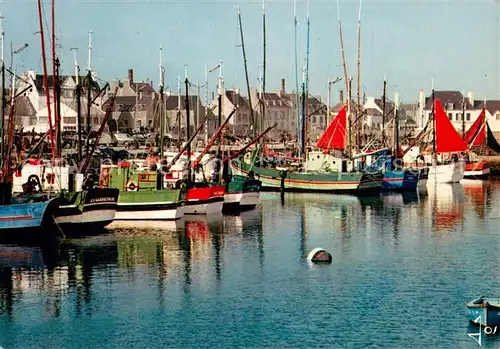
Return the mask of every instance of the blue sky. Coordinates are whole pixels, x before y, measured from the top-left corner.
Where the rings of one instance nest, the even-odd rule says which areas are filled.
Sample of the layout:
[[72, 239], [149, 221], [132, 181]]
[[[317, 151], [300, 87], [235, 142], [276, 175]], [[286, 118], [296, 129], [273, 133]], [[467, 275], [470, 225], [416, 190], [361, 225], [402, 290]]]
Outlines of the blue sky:
[[[258, 87], [259, 66], [262, 62], [262, 35], [261, 0], [228, 1], [108, 0], [56, 0], [56, 21], [59, 50], [63, 72], [72, 73], [73, 59], [72, 47], [78, 47], [79, 60], [83, 71], [87, 64], [88, 29], [94, 31], [92, 67], [102, 79], [126, 78], [128, 69], [133, 67], [136, 80], [152, 79], [156, 88], [158, 81], [159, 47], [163, 46], [167, 86], [173, 90], [177, 90], [177, 76], [184, 76], [184, 64], [188, 64], [188, 73], [190, 81], [203, 83], [205, 62], [211, 67], [222, 60], [226, 88], [237, 87], [246, 92], [244, 69], [238, 29], [236, 5], [241, 9], [251, 87]], [[364, 0], [361, 13], [362, 29], [361, 86], [368, 96], [381, 96], [384, 74], [388, 80], [389, 96], [398, 91], [403, 102], [414, 102], [420, 88], [430, 92], [433, 77], [436, 89], [474, 91], [476, 98], [500, 99], [499, 46], [499, 23], [500, 5], [493, 0], [414, 1], [374, 1]], [[314, 1], [310, 0], [310, 93], [326, 97], [328, 77], [343, 76], [337, 15], [337, 4], [335, 0]], [[293, 1], [266, 0], [267, 54], [267, 90], [278, 89], [282, 78], [286, 78], [287, 91], [295, 90]], [[30, 46], [16, 58], [18, 69], [42, 71], [40, 43], [38, 17], [36, 0], [4, 0], [0, 5], [0, 10], [5, 17], [6, 59], [9, 65], [10, 41], [16, 49], [25, 42]], [[358, 0], [340, 1], [340, 18], [342, 22], [349, 75], [356, 77]], [[299, 70], [305, 60], [306, 32], [306, 1], [297, 1], [299, 60]], [[338, 100], [338, 90], [344, 85], [341, 81], [332, 87], [332, 100]], [[210, 91], [214, 90], [217, 77], [215, 73], [210, 76]], [[50, 1], [45, 1], [46, 20], [50, 21]]]

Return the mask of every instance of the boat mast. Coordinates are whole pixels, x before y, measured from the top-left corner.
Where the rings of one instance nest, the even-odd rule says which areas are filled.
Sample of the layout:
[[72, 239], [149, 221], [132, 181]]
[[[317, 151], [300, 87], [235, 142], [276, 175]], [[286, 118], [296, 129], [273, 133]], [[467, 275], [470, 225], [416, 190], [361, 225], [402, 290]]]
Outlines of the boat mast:
[[165, 121], [164, 110], [164, 72], [165, 72], [162, 61], [162, 46], [159, 49], [160, 60], [159, 67], [159, 74], [160, 104], [159, 114], [160, 120], [159, 126], [160, 130], [159, 134], [160, 142], [159, 141], [160, 148], [160, 160], [163, 156], [164, 144]]
[[[259, 127], [256, 133], [261, 133], [264, 127], [265, 113], [265, 105], [264, 100], [265, 102], [266, 84], [266, 45], [267, 47], [266, 38], [266, 32], [265, 9], [265, 0], [262, 0], [262, 14], [263, 36], [263, 56], [262, 79], [262, 90], [260, 95], [261, 103], [261, 114], [259, 122]], [[261, 144], [263, 143], [263, 139], [261, 139]]]
[[393, 149], [393, 153], [394, 159], [396, 159], [398, 154], [399, 148], [399, 124], [398, 111], [399, 97], [398, 93], [395, 93], [394, 98], [394, 140], [393, 145], [394, 143]]
[[55, 71], [55, 77], [56, 95], [55, 93], [56, 99], [56, 117], [57, 115], [56, 122], [56, 132], [57, 136], [56, 141], [57, 141], [56, 154], [56, 159], [61, 159], [62, 155], [61, 142], [61, 119], [60, 96], [61, 92], [60, 83], [59, 78], [60, 80], [60, 62], [58, 58], [56, 58], [55, 63], [56, 70]]
[[310, 43], [310, 13], [309, 9], [310, 5], [310, 1], [308, 0], [307, 3], [307, 25], [306, 48], [305, 72], [305, 104], [303, 120], [304, 122], [304, 141], [305, 139], [304, 153], [307, 157], [307, 151], [308, 129], [308, 118], [309, 120], [308, 111], [309, 89], [309, 55], [310, 49], [309, 51]]
[[53, 93], [54, 113], [54, 121], [56, 126], [55, 131], [56, 141], [55, 154], [56, 158], [60, 158], [60, 119], [60, 114], [58, 102], [58, 91], [57, 91], [59, 83], [57, 75], [56, 50], [55, 20], [55, 0], [51, 0], [51, 21], [52, 41], [51, 45], [52, 49], [52, 75], [53, 79], [52, 84]]
[[5, 93], [5, 73], [4, 50], [4, 42], [5, 36], [3, 24], [3, 20], [4, 18], [2, 14], [0, 14], [0, 41], [1, 39], [0, 48], [1, 52], [0, 52], [2, 64], [1, 69], [1, 78], [2, 90], [1, 103], [0, 126], [0, 162], [1, 168], [3, 168], [4, 154], [5, 147], [4, 145], [5, 115], [6, 102]]
[[81, 143], [82, 139], [81, 128], [81, 89], [79, 75], [79, 64], [77, 58], [77, 54], [78, 48], [71, 48], [74, 54], [75, 81], [76, 85], [75, 87], [77, 116], [77, 136], [78, 144], [77, 148], [78, 150], [77, 159], [79, 163], [82, 159], [82, 148]]
[[89, 34], [88, 57], [88, 62], [87, 85], [87, 105], [86, 128], [86, 132], [87, 136], [86, 143], [87, 153], [89, 150], [90, 133], [91, 131], [90, 120], [92, 100], [91, 94], [92, 78], [91, 60], [92, 46], [92, 36], [93, 32], [89, 30]]
[[383, 94], [382, 101], [383, 105], [382, 116], [382, 148], [384, 148], [386, 144], [385, 124], [386, 112], [386, 89], [387, 83], [386, 78], [384, 75], [383, 90]]
[[301, 133], [302, 125], [301, 127], [300, 104], [299, 83], [298, 70], [298, 58], [297, 27], [297, 21], [296, 0], [294, 0], [294, 38], [295, 60], [295, 72], [296, 92], [295, 90], [296, 98], [296, 106], [297, 128], [297, 138], [299, 157], [303, 156], [302, 155], [301, 138]]
[[436, 162], [437, 161], [436, 146], [436, 127], [435, 108], [435, 96], [434, 85], [434, 81], [432, 78], [432, 108], [433, 128], [433, 158]]
[[187, 163], [188, 179], [188, 183], [192, 182], [191, 181], [191, 155], [190, 132], [190, 116], [189, 93], [189, 82], [187, 76], [187, 65], [185, 65], [185, 98], [186, 120], [186, 140], [188, 143], [186, 148], [187, 156]]
[[361, 72], [361, 14], [362, 0], [360, 0], [358, 18], [358, 33], [357, 64], [357, 107], [356, 120], [361, 123], [357, 128], [357, 142], [356, 142], [359, 147], [361, 146], [361, 135], [364, 131], [364, 124], [362, 120], [359, 120], [359, 114], [361, 111], [361, 99], [360, 92], [361, 80], [360, 76]]
[[181, 80], [179, 75], [177, 79], [178, 83], [178, 112], [177, 117], [178, 137], [178, 148], [180, 152], [181, 146], [181, 131], [182, 121], [181, 116], [182, 118], [181, 103]]
[[242, 26], [241, 13], [239, 7], [237, 5], [238, 20], [240, 32], [241, 42], [242, 51], [244, 63], [246, 81], [248, 97], [250, 110], [250, 118], [252, 125], [252, 138], [255, 138], [256, 135], [255, 122], [253, 111], [253, 107], [251, 99], [250, 85], [249, 81], [247, 65], [246, 53], [244, 43], [243, 31]]
[[465, 96], [463, 92], [462, 109], [462, 138], [465, 139], [465, 117], [466, 107]]
[[[218, 116], [217, 127], [220, 127], [222, 124], [222, 102], [223, 88], [222, 67], [222, 61], [220, 61], [219, 66], [218, 87], [218, 101], [217, 99], [218, 107]], [[217, 155], [218, 157], [221, 152], [221, 146], [223, 138], [222, 137], [222, 132], [220, 135], [218, 144], [217, 149]]]
[[54, 139], [52, 129], [51, 111], [50, 98], [50, 92], [48, 83], [46, 58], [45, 47], [44, 31], [42, 18], [43, 14], [42, 9], [42, 0], [38, 0], [39, 23], [40, 29], [41, 46], [42, 54], [42, 63], [44, 75], [43, 80], [46, 99], [48, 117], [49, 131], [51, 146], [52, 155], [54, 156]]
[[351, 113], [352, 95], [351, 90], [352, 92], [352, 77], [350, 77], [348, 81], [348, 109], [347, 113], [348, 139], [348, 153], [349, 159], [352, 159], [352, 122]]
[[305, 134], [305, 126], [306, 128], [305, 121], [306, 100], [305, 79], [305, 67], [302, 72], [303, 72], [302, 85], [301, 83], [302, 92], [301, 90], [302, 102], [302, 113], [300, 123], [301, 128], [300, 131], [300, 139], [301, 157], [306, 157], [306, 153]]
[[346, 86], [346, 90], [348, 91], [350, 90], [349, 85], [349, 80], [347, 68], [345, 53], [344, 47], [343, 36], [342, 27], [340, 19], [339, 0], [337, 0], [337, 10], [338, 20], [339, 30], [341, 49], [341, 53], [343, 62], [344, 78]]

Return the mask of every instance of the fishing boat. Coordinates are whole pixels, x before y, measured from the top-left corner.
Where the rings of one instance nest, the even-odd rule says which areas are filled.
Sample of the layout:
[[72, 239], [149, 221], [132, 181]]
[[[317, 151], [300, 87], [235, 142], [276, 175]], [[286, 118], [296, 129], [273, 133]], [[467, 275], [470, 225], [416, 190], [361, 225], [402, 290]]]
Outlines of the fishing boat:
[[137, 166], [133, 160], [119, 162], [117, 165], [101, 165], [101, 170], [99, 184], [101, 188], [116, 188], [119, 192], [115, 220], [176, 220], [181, 218], [184, 213], [183, 208], [186, 198], [186, 189], [179, 186], [178, 188], [162, 188], [162, 171], [142, 169]]
[[[414, 164], [419, 168], [428, 168], [428, 176], [427, 183], [458, 183], [464, 178], [465, 164], [462, 155], [468, 148], [466, 143], [458, 133], [449, 120], [439, 100], [434, 98], [434, 89], [432, 95], [432, 115], [427, 124], [417, 137], [413, 144], [406, 148], [404, 152], [405, 163], [410, 164]], [[432, 130], [432, 145], [421, 150], [417, 144], [423, 141], [424, 137]]]
[[304, 163], [293, 163], [287, 166], [279, 167], [251, 166], [251, 155], [246, 154], [243, 159], [231, 161], [231, 168], [234, 176], [248, 176], [251, 170], [261, 182], [263, 189], [276, 190], [284, 187], [288, 191], [303, 191], [337, 193], [350, 193], [361, 195], [381, 191], [383, 182], [383, 173], [377, 169], [370, 171], [357, 171], [355, 160], [350, 159], [340, 152], [346, 149], [346, 138], [347, 106], [344, 106], [317, 143], [317, 148], [322, 149], [309, 151]]
[[473, 300], [467, 303], [467, 317], [469, 321], [479, 324], [483, 326], [500, 326], [500, 297], [484, 297], [484, 296]]
[[223, 212], [235, 212], [249, 210], [255, 208], [259, 201], [259, 195], [262, 182], [259, 180], [250, 177], [236, 176], [232, 176], [232, 180], [226, 185], [226, 192], [224, 198]]
[[[471, 153], [478, 154], [488, 154], [492, 152], [496, 153], [500, 153], [500, 145], [494, 136], [489, 126], [486, 115], [486, 109], [483, 107], [482, 111], [477, 119], [465, 133], [463, 139], [468, 144], [469, 152], [469, 156]], [[469, 158], [466, 159], [465, 167], [464, 178], [473, 179], [485, 179], [489, 178], [491, 166], [489, 162], [483, 160], [475, 161]]]

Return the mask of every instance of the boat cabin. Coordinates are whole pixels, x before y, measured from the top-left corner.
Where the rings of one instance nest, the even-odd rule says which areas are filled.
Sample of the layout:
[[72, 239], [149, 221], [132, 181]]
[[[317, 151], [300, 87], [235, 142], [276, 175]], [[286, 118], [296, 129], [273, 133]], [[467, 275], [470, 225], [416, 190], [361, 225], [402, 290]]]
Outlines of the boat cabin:
[[312, 151], [307, 154], [306, 165], [305, 167], [306, 171], [312, 171], [335, 172], [351, 172], [355, 170], [354, 163], [351, 159], [336, 157], [330, 154], [326, 154], [321, 151]]

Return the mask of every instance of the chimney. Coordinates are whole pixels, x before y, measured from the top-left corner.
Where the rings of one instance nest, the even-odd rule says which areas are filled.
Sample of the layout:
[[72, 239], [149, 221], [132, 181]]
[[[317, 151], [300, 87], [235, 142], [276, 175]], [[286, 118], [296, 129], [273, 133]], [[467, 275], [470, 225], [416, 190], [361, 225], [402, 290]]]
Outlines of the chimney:
[[240, 93], [240, 89], [239, 88], [235, 88], [234, 91], [238, 96]]
[[133, 85], [133, 69], [129, 69], [128, 72], [128, 79], [131, 85], [132, 83]]
[[215, 98], [215, 94], [216, 93], [212, 92], [212, 100], [216, 99]]
[[340, 90], [339, 94], [340, 102], [343, 103], [344, 101], [344, 91], [342, 90]]
[[285, 79], [281, 79], [281, 94], [284, 95], [286, 91], [285, 86]]
[[467, 93], [467, 97], [468, 99], [470, 104], [473, 105], [474, 105], [474, 94], [473, 92], [469, 92]]

